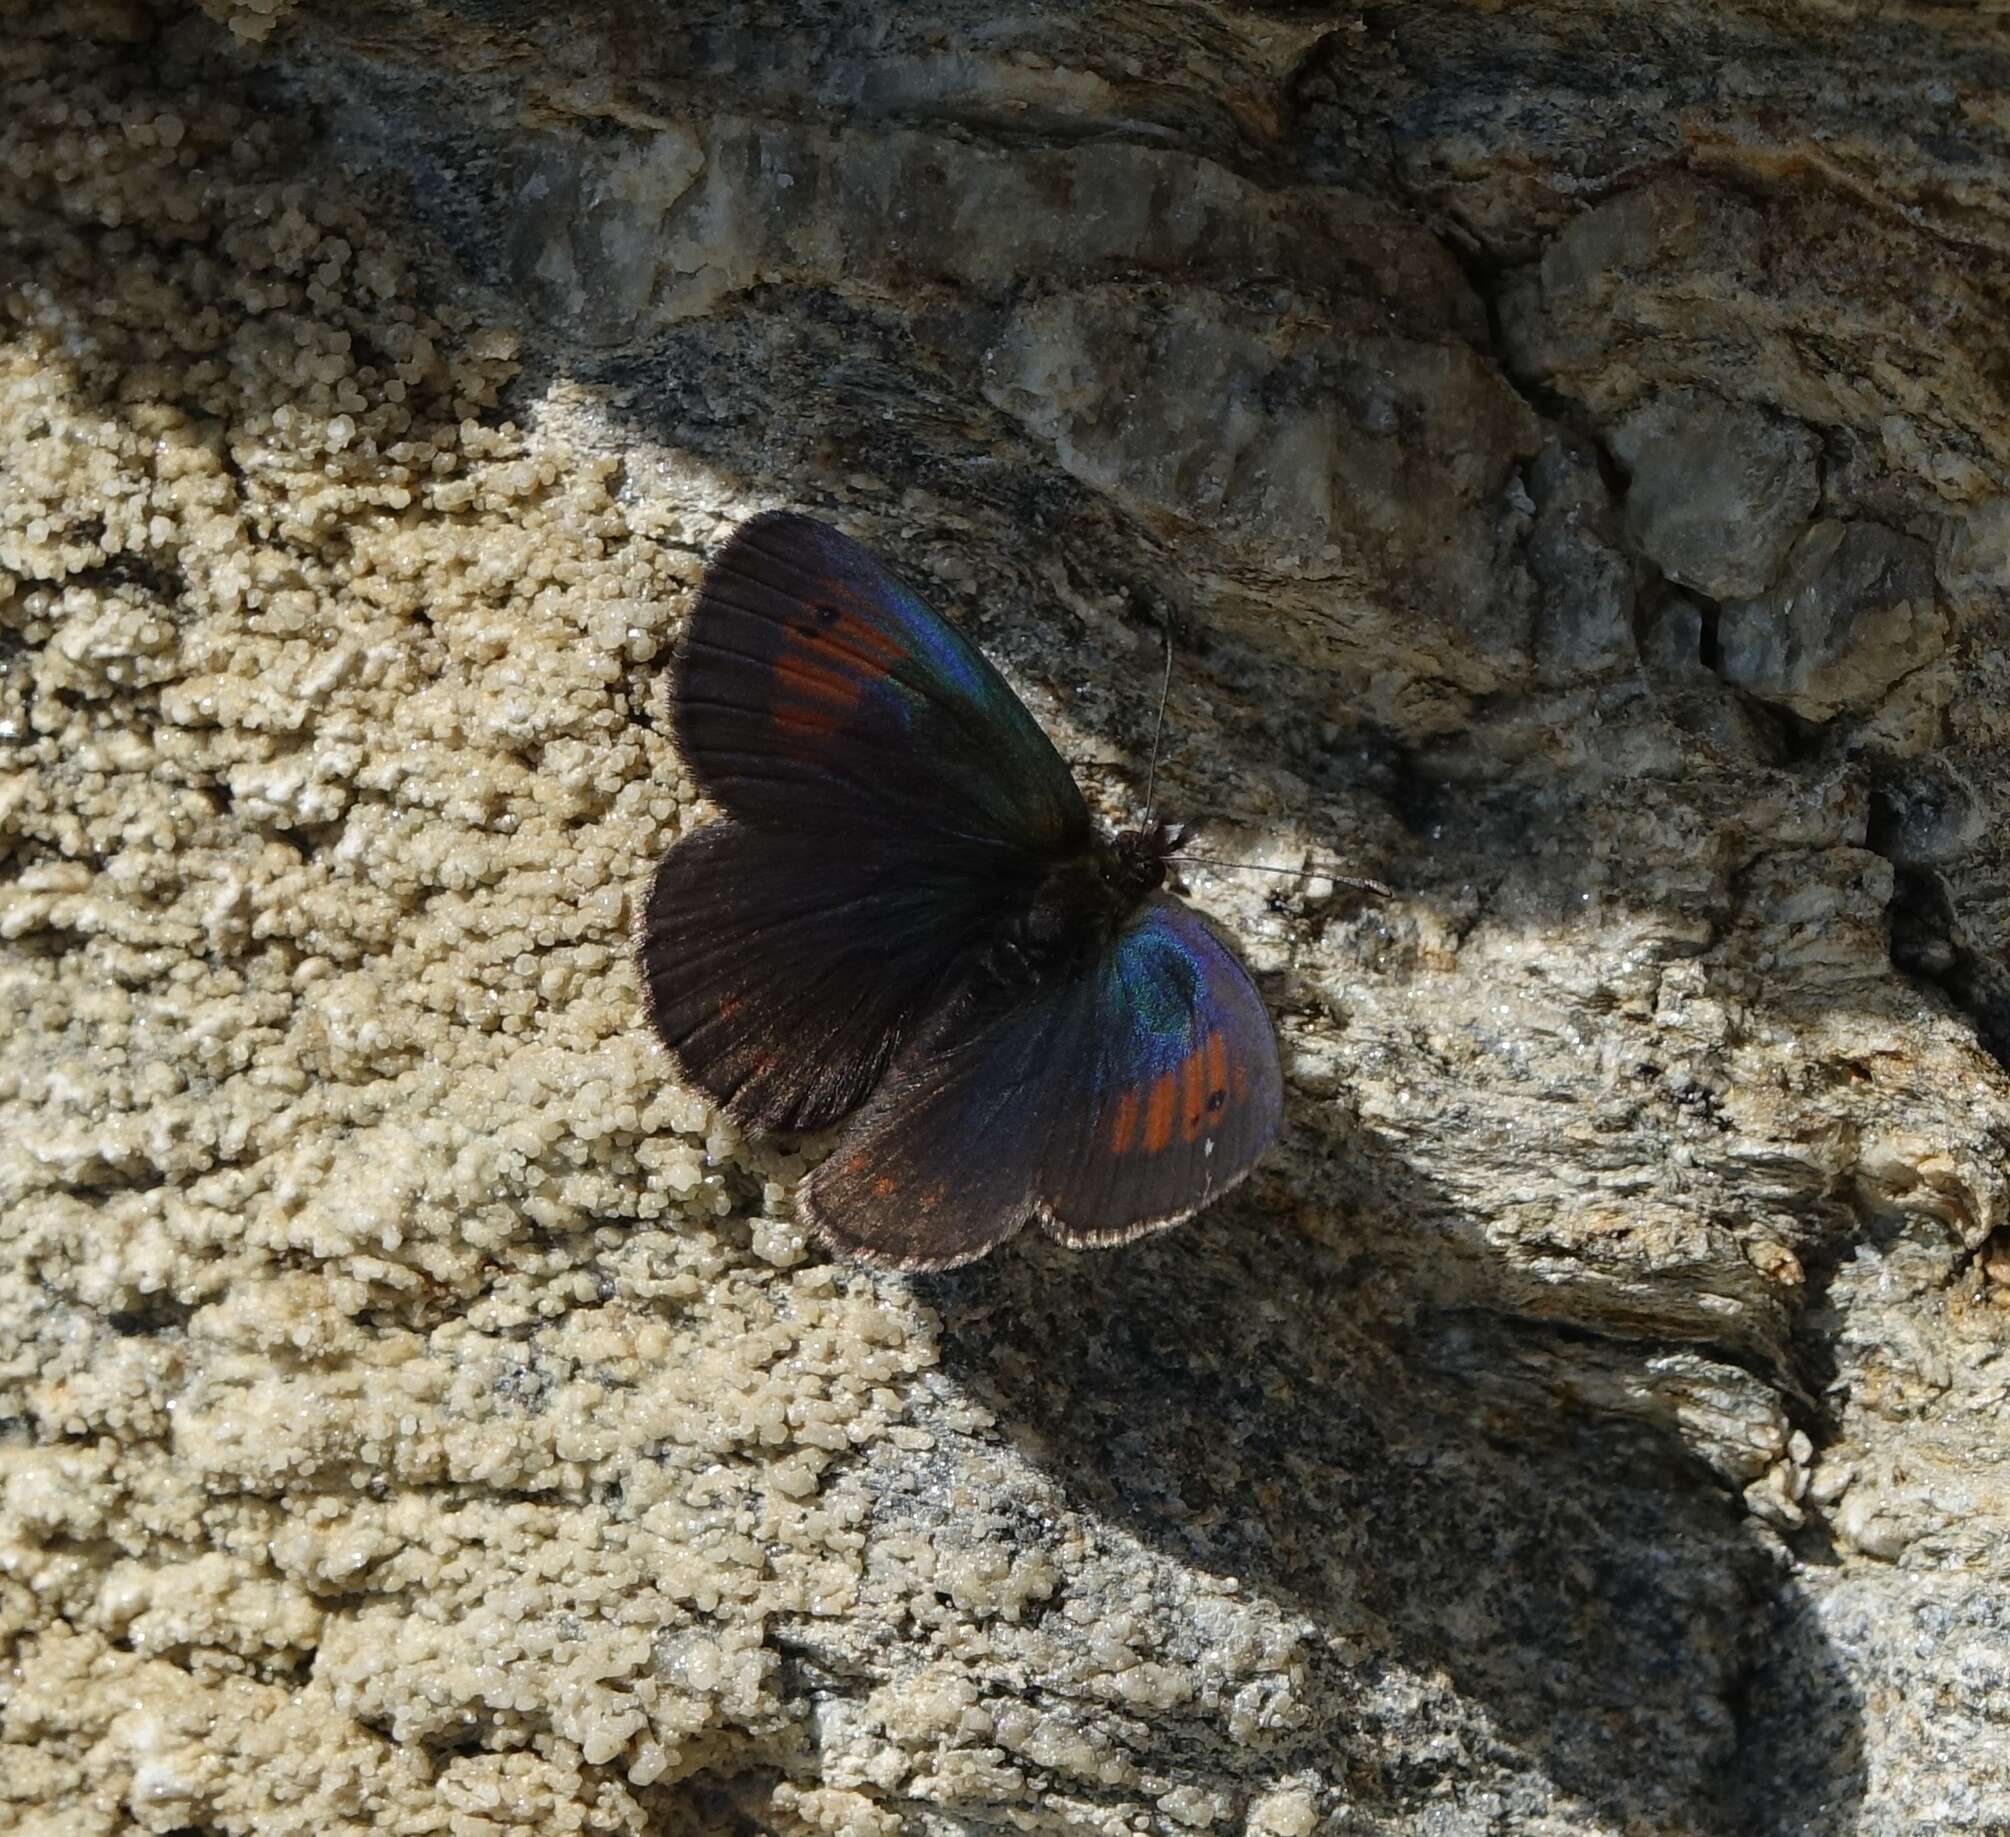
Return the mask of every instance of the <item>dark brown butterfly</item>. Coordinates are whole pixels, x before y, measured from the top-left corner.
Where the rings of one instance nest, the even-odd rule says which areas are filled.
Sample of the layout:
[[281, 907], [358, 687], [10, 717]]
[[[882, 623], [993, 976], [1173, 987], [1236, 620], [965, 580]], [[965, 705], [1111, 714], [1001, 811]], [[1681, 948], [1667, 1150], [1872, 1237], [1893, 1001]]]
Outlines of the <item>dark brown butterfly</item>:
[[674, 660], [670, 696], [676, 740], [697, 782], [728, 819], [680, 840], [657, 869], [639, 947], [652, 1021], [683, 1073], [751, 1131], [812, 1131], [847, 1121], [834, 1151], [797, 1193], [800, 1214], [829, 1243], [876, 1263], [912, 1269], [948, 1267], [982, 1255], [1031, 1218], [1071, 1246], [1115, 1244], [1181, 1220], [1240, 1180], [1277, 1130], [1283, 1093], [1273, 1027], [1245, 968], [1205, 922], [1162, 889], [1173, 831], [1099, 832], [1065, 764], [1011, 689], [976, 649], [847, 536], [804, 516], [770, 512], [741, 527], [711, 564]]

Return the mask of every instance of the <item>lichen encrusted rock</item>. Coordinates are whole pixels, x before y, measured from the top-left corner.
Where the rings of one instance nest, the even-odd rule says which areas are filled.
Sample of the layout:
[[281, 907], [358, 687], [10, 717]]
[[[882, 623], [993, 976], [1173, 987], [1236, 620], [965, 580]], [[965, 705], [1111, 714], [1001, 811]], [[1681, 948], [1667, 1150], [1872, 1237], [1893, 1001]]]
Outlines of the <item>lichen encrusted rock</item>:
[[[658, 8], [61, 0], [0, 19], [0, 1640], [0, 1822], [31, 1832], [557, 1831], [1986, 1832], [2009, 1824], [2006, 1466], [2010, 404], [2004, 399], [2010, 25], [1978, 9], [1623, 6], [861, 5]], [[643, 1021], [627, 936], [654, 860], [705, 813], [665, 738], [661, 670], [704, 557], [742, 515], [808, 507], [869, 540], [998, 656], [1111, 818], [1137, 812], [1166, 627], [1177, 637], [1161, 804], [1269, 875], [1195, 871], [1193, 895], [1242, 936], [1278, 1018], [1292, 1086], [1285, 1139], [1244, 1193], [1166, 1238], [1097, 1258], [1030, 1240], [954, 1277], [875, 1279], [806, 1247], [788, 1205], [816, 1144], [744, 1141], [669, 1077]]]

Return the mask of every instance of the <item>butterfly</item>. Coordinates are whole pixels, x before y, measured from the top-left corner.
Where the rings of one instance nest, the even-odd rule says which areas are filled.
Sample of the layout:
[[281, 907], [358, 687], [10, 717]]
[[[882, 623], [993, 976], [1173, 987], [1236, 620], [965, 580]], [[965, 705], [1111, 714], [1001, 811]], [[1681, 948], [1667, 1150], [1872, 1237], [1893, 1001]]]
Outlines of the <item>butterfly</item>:
[[1201, 917], [1162, 889], [1180, 832], [1164, 827], [1101, 833], [1055, 746], [982, 653], [851, 538], [806, 515], [771, 511], [742, 524], [710, 563], [670, 667], [674, 740], [697, 784], [726, 817], [676, 842], [655, 871], [637, 951], [651, 1020], [680, 1073], [752, 1132], [810, 1132], [845, 1123], [832, 1152], [798, 1188], [798, 1216], [830, 1245], [882, 1267], [945, 1269], [985, 1254], [1031, 1219], [1068, 1246], [1115, 1245], [1182, 1220], [1242, 1179], [1277, 1131], [1283, 1095], [1275, 1032], [1247, 969]]

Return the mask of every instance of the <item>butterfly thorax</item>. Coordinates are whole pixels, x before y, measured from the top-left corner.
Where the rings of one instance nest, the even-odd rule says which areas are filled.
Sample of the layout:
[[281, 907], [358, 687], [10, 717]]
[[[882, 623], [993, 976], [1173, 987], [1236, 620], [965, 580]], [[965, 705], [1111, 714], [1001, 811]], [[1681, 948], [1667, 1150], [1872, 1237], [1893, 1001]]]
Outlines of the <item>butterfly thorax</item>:
[[1093, 832], [1080, 847], [1047, 863], [1026, 899], [1005, 917], [985, 954], [982, 967], [995, 982], [1013, 988], [1065, 979], [1102, 952], [1150, 894], [1165, 884], [1165, 857], [1178, 842], [1177, 832], [1160, 826], [1108, 836]]

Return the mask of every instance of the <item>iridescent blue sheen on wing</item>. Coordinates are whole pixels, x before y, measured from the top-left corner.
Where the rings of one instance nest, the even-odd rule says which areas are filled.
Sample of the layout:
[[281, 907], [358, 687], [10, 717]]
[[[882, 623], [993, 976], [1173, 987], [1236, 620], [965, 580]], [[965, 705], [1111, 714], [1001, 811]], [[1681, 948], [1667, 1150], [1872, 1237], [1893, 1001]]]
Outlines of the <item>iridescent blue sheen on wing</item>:
[[1078, 844], [1090, 833], [1086, 808], [1063, 761], [1004, 680], [962, 634], [932, 611], [860, 545], [819, 521], [790, 513], [768, 513], [742, 525], [711, 565], [677, 652], [671, 701], [679, 747], [703, 790], [744, 823], [893, 830], [1044, 857]]
[[1075, 1047], [1090, 1072], [1077, 1101], [1061, 1109], [1045, 1143], [1038, 1186], [1042, 1223], [1069, 1243], [1117, 1242], [1185, 1217], [1240, 1180], [1277, 1131], [1282, 1109], [1282, 1081], [1273, 1026], [1245, 967], [1199, 915], [1166, 894], [1145, 901], [1098, 963], [1090, 1012]]
[[963, 1038], [933, 1039], [903, 1061], [849, 1125], [834, 1152], [798, 1193], [799, 1210], [828, 1240], [878, 1261], [909, 1267], [946, 1267], [980, 1256], [1031, 1218], [1071, 1245], [1117, 1243], [1181, 1220], [1240, 1180], [1275, 1134], [1281, 1113], [1282, 1080], [1271, 1023], [1246, 969], [1195, 913], [1159, 894], [1145, 901], [1084, 975], [1043, 990]]

